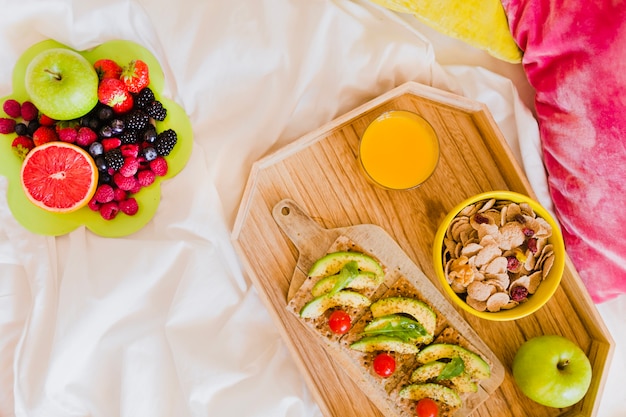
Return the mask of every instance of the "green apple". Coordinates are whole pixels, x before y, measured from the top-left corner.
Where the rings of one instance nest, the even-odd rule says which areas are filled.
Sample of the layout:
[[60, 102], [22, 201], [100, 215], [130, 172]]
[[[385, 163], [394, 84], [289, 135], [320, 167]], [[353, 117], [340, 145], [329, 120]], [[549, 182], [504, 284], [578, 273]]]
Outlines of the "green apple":
[[25, 87], [30, 99], [42, 113], [56, 120], [69, 120], [78, 118], [86, 114], [95, 107], [98, 101], [97, 93], [99, 80], [95, 70], [88, 60], [75, 51], [63, 48], [52, 48], [39, 53], [31, 61], [27, 67], [25, 75]]
[[522, 344], [515, 355], [513, 363], [513, 375], [517, 385], [526, 396], [538, 403], [549, 407], [560, 408], [568, 407], [580, 401], [588, 390], [592, 376], [592, 369], [588, 358], [580, 347], [570, 340], [562, 336], [556, 335], [544, 335], [530, 339]]

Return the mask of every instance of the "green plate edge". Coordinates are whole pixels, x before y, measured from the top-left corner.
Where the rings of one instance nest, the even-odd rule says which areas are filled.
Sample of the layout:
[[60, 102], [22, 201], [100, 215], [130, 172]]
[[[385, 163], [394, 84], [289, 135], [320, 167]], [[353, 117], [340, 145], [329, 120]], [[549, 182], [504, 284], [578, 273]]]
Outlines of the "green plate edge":
[[[23, 191], [20, 182], [21, 160], [12, 152], [11, 144], [16, 134], [0, 135], [0, 174], [8, 178], [7, 200], [12, 213], [18, 222], [27, 229], [37, 234], [56, 236], [67, 234], [82, 225], [96, 234], [105, 237], [122, 237], [136, 232], [145, 226], [155, 215], [161, 198], [161, 181], [174, 177], [183, 169], [190, 157], [192, 149], [193, 135], [191, 124], [183, 108], [173, 101], [163, 96], [164, 74], [158, 61], [147, 49], [136, 43], [124, 40], [112, 40], [86, 51], [77, 51], [92, 63], [101, 58], [113, 59], [122, 66], [134, 59], [140, 59], [147, 63], [150, 69], [150, 87], [154, 92], [157, 99], [162, 102], [168, 113], [164, 122], [157, 122], [158, 132], [171, 128], [177, 132], [178, 140], [177, 144], [167, 158], [169, 170], [165, 176], [157, 178], [153, 184], [144, 188], [134, 195], [139, 205], [139, 211], [133, 217], [120, 213], [112, 220], [105, 220], [99, 214], [86, 207], [72, 213], [62, 214], [48, 212], [30, 203]], [[13, 73], [13, 93], [0, 99], [0, 104], [10, 97], [22, 102], [29, 99], [24, 84], [24, 76], [27, 65], [38, 53], [51, 48], [60, 48], [73, 49], [54, 40], [46, 40], [32, 46], [24, 52], [15, 65]], [[0, 114], [4, 117], [8, 116], [0, 108]]]

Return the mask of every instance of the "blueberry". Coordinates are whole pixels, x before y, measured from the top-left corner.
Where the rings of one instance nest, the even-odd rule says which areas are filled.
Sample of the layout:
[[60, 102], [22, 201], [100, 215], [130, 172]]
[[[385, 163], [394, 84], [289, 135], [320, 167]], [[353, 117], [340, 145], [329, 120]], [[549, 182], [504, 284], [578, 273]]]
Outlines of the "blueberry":
[[94, 160], [97, 167], [99, 171], [104, 172], [106, 172], [108, 167], [105, 159], [102, 155], [98, 155]]
[[151, 161], [157, 158], [158, 155], [156, 150], [152, 147], [146, 147], [143, 151], [144, 156], [146, 160], [147, 161]]
[[151, 126], [144, 131], [143, 135], [143, 139], [145, 142], [152, 143], [156, 140], [157, 134], [156, 129], [152, 126]]
[[100, 130], [99, 132], [102, 137], [109, 138], [113, 136], [113, 129], [109, 126], [103, 126]]
[[125, 124], [123, 120], [119, 119], [113, 119], [110, 124], [111, 129], [114, 134], [118, 134], [122, 132], [125, 128]]
[[97, 131], [100, 124], [100, 121], [96, 118], [89, 118], [89, 122], [87, 126], [88, 127], [95, 131]]
[[92, 143], [89, 147], [89, 152], [92, 156], [96, 157], [103, 154], [104, 150], [102, 143], [96, 141]]
[[30, 121], [28, 125], [27, 130], [28, 135], [32, 136], [36, 130], [37, 130], [40, 125], [39, 122], [32, 120], [34, 121]]
[[108, 106], [103, 106], [99, 109], [98, 114], [98, 118], [103, 121], [109, 120], [113, 116], [114, 112], [112, 108]]
[[23, 136], [28, 134], [28, 128], [25, 123], [17, 123], [15, 126], [15, 133], [18, 135]]

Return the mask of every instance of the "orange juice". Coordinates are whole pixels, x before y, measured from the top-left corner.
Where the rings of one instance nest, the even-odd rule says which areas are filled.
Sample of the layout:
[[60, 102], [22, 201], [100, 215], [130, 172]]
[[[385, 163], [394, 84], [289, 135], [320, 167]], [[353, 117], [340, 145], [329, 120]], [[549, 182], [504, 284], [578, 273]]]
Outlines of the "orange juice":
[[368, 126], [360, 141], [359, 156], [362, 168], [371, 181], [384, 188], [397, 190], [413, 188], [423, 183], [433, 172], [438, 162], [439, 156], [439, 143], [435, 132], [428, 122], [416, 114], [408, 111], [390, 111], [381, 115]]

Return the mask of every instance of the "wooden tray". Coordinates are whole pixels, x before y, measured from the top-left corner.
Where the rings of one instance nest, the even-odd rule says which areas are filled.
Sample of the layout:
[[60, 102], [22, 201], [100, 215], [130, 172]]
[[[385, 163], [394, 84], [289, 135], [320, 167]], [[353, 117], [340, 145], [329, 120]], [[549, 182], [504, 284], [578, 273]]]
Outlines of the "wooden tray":
[[[489, 190], [511, 190], [535, 197], [531, 188], [487, 109], [483, 104], [433, 88], [411, 82], [396, 88], [297, 140], [288, 146], [256, 162], [253, 166], [234, 227], [232, 237], [246, 272], [258, 290], [325, 416], [348, 417], [380, 416], [384, 415], [326, 352], [319, 340], [304, 329], [302, 323], [286, 309], [288, 290], [299, 260], [298, 249], [275, 221], [271, 213], [275, 205], [285, 198], [292, 199], [323, 228], [330, 229], [367, 224], [378, 225], [394, 238], [400, 247], [441, 291], [432, 266], [432, 244], [437, 227], [449, 210], [467, 197]], [[596, 400], [602, 390], [615, 344], [569, 259], [567, 259], [561, 286], [545, 306], [532, 315], [513, 322], [489, 322], [457, 310], [504, 365], [506, 372], [502, 384], [471, 416], [507, 416], [594, 416], [597, 410]], [[421, 187], [408, 191], [386, 191], [370, 184], [360, 173], [357, 157], [358, 142], [367, 125], [381, 113], [395, 109], [414, 111], [428, 120], [439, 135], [441, 155], [437, 170]], [[561, 334], [575, 341], [590, 357], [594, 374], [589, 392], [581, 402], [566, 409], [554, 409], [540, 406], [525, 397], [515, 385], [510, 369], [514, 354], [523, 341], [540, 334]]]

